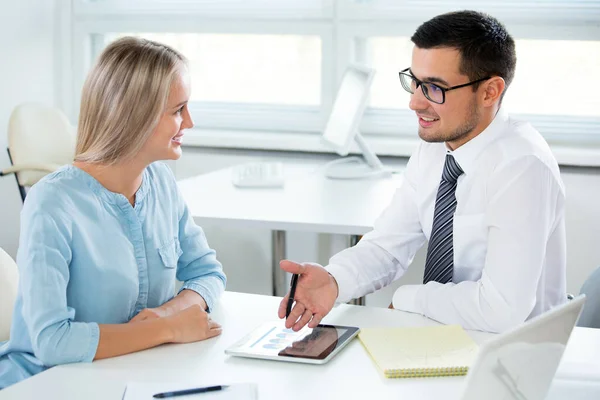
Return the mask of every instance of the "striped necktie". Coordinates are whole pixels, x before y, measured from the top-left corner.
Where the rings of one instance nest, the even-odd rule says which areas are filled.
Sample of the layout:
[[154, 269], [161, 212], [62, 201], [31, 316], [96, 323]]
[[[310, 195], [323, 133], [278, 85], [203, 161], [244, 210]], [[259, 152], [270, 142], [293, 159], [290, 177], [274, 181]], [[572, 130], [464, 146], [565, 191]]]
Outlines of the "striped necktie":
[[452, 281], [454, 264], [453, 239], [453, 216], [456, 209], [457, 199], [456, 201], [455, 192], [457, 185], [457, 179], [463, 172], [459, 165], [451, 154], [447, 153], [441, 180], [437, 194], [432, 229], [427, 252], [423, 282], [425, 284], [430, 281], [435, 281], [444, 284]]

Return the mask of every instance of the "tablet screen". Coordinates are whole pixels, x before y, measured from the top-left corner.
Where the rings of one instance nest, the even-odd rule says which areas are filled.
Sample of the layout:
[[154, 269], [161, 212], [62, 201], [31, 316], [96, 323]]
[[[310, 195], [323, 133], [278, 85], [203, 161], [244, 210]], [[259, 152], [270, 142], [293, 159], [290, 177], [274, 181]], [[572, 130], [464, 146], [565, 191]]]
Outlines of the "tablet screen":
[[338, 344], [342, 344], [340, 340], [348, 331], [348, 329], [329, 326], [317, 326], [308, 334], [299, 339], [290, 343], [282, 350], [277, 354], [281, 356], [298, 357], [317, 359], [323, 359], [333, 352]]
[[352, 327], [328, 325], [319, 325], [313, 329], [306, 327], [297, 332], [286, 328], [281, 324], [266, 326], [262, 330], [238, 349], [244, 352], [260, 355], [292, 357], [322, 360], [341, 346], [358, 331], [358, 328]]

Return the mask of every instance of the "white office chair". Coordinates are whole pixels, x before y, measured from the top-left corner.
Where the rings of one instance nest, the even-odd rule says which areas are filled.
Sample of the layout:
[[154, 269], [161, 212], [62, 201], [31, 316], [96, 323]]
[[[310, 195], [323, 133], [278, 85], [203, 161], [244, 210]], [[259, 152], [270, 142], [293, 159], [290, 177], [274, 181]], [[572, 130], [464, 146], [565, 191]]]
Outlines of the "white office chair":
[[24, 103], [16, 107], [11, 114], [8, 126], [8, 145], [7, 149], [12, 166], [0, 171], [0, 176], [15, 174], [20, 193], [24, 201], [26, 194], [26, 188], [30, 187], [47, 174], [54, 171], [62, 165], [72, 162], [75, 150], [75, 129], [69, 122], [63, 112], [56, 108], [33, 103]]
[[13, 310], [17, 292], [18, 280], [18, 272], [16, 262], [0, 247], [0, 342], [9, 339]]

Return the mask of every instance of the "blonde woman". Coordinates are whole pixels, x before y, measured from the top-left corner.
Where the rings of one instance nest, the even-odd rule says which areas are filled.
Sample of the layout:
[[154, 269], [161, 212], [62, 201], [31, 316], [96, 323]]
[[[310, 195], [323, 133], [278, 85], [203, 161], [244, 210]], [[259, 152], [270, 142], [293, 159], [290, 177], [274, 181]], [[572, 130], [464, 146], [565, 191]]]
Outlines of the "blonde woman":
[[[9, 342], [0, 343], [0, 389], [58, 364], [84, 362], [126, 354], [170, 342], [181, 343], [203, 340], [220, 334], [222, 328], [207, 315], [224, 289], [226, 278], [201, 229], [195, 225], [169, 167], [155, 161], [180, 158], [182, 135], [194, 125], [188, 110], [190, 88], [185, 57], [167, 46], [147, 40], [128, 37], [114, 42], [107, 47], [88, 76], [82, 95], [75, 161], [40, 181], [29, 192], [22, 212], [20, 244], [17, 259], [20, 270], [20, 284]], [[185, 283], [175, 297], [175, 278]]]

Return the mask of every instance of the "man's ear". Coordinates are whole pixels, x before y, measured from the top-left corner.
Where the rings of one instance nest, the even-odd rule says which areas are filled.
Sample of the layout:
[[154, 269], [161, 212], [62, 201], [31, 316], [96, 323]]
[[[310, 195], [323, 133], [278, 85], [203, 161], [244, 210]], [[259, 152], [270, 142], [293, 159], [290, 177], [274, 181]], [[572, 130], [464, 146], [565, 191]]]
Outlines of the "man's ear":
[[496, 103], [500, 98], [505, 88], [505, 83], [504, 78], [497, 76], [491, 78], [487, 81], [484, 84], [483, 100], [484, 106], [489, 107]]

